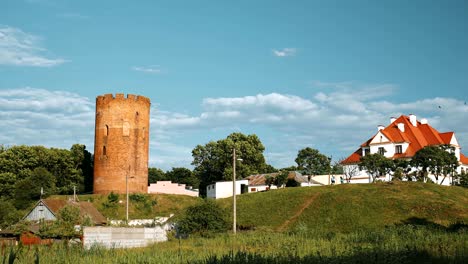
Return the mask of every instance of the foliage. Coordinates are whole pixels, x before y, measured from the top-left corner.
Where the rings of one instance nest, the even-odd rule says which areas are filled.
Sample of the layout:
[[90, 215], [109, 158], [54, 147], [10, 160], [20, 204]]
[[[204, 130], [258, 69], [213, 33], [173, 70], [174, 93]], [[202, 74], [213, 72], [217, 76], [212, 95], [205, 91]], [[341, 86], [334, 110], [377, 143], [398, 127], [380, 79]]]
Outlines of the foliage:
[[21, 217], [21, 215], [10, 201], [0, 200], [0, 229], [6, 228], [7, 227], [18, 222]]
[[308, 148], [301, 149], [298, 153], [297, 157], [294, 161], [298, 164], [298, 168], [303, 174], [310, 175], [317, 175], [328, 174], [330, 171], [330, 158], [320, 153], [318, 150], [307, 147]]
[[[40, 199], [41, 195], [44, 197], [48, 196], [51, 194], [55, 193], [56, 188], [55, 183], [55, 177], [48, 171], [44, 168], [38, 167], [28, 174], [31, 174], [26, 178], [15, 183], [15, 204], [17, 208], [22, 209], [26, 208], [31, 202]], [[41, 189], [43, 192], [43, 196], [41, 193]]]
[[27, 207], [30, 203], [39, 198], [40, 194], [40, 188], [43, 187], [47, 195], [58, 194], [71, 194], [75, 185], [79, 192], [84, 190], [91, 191], [93, 178], [92, 155], [86, 149], [85, 145], [74, 144], [69, 151], [65, 149], [47, 148], [40, 146], [27, 146], [23, 145], [6, 148], [2, 146], [0, 153], [0, 196], [4, 199], [14, 200], [13, 204], [20, 209]]
[[278, 175], [274, 178], [274, 184], [279, 188], [280, 188], [287, 183], [289, 171], [280, 171]]
[[270, 175], [266, 175], [265, 178], [265, 183], [270, 189], [271, 187], [271, 186], [275, 181], [275, 177], [274, 177]]
[[116, 208], [118, 206], [119, 198], [119, 194], [117, 193], [112, 192], [108, 194], [107, 197], [106, 201], [104, 201], [102, 205], [106, 208]]
[[80, 210], [78, 206], [74, 205], [66, 205], [58, 211], [57, 217], [57, 221], [47, 222], [43, 221], [40, 225], [40, 229], [39, 232], [40, 236], [46, 237], [69, 238], [75, 237], [79, 234], [75, 229], [75, 225], [80, 225], [85, 221], [89, 226], [89, 220], [85, 220], [86, 217], [80, 217]]
[[365, 169], [370, 176], [372, 177], [372, 182], [375, 182], [376, 178], [381, 175], [385, 175], [390, 172], [390, 171], [392, 167], [392, 161], [384, 156], [380, 154], [376, 153], [377, 154], [369, 154], [362, 157], [361, 157], [359, 165], [360, 170]]
[[467, 173], [464, 171], [462, 171], [462, 173], [458, 175], [458, 181], [456, 181], [456, 185], [463, 187], [468, 188], [468, 173]]
[[263, 173], [274, 173], [279, 171], [279, 170], [272, 166], [273, 165], [267, 164], [266, 164], [262, 172]]
[[421, 173], [426, 180], [428, 173], [432, 173], [435, 177], [437, 184], [439, 181], [439, 177], [444, 176], [440, 184], [442, 184], [447, 176], [456, 171], [456, 169], [458, 166], [458, 161], [454, 153], [453, 147], [446, 145], [437, 146], [433, 145], [427, 146], [419, 150], [414, 156], [411, 161], [411, 164], [415, 167], [419, 168]]
[[218, 204], [211, 200], [205, 200], [200, 203], [196, 205], [188, 207], [185, 213], [178, 219], [177, 224], [178, 231], [183, 234], [198, 234], [205, 235], [218, 232], [226, 231], [228, 227], [228, 222], [226, 219], [226, 213]]
[[150, 214], [153, 212], [153, 207], [157, 204], [156, 200], [152, 199], [152, 197], [148, 194], [135, 193], [129, 195], [129, 199], [131, 203], [135, 203], [136, 210], [137, 209], [141, 211], [144, 211]]
[[158, 181], [162, 181], [166, 180], [166, 176], [164, 171], [158, 168], [148, 168], [148, 185], [151, 183], [155, 183]]
[[236, 168], [236, 178], [244, 178], [253, 174], [262, 173], [268, 169], [263, 155], [264, 147], [260, 140], [255, 134], [251, 135], [245, 135], [241, 133], [232, 133], [227, 138], [216, 141], [211, 141], [204, 145], [197, 145], [192, 151], [193, 160], [192, 165], [195, 165], [194, 173], [200, 182], [199, 187], [201, 197], [206, 195], [206, 186], [214, 182], [224, 180], [232, 180], [233, 170], [233, 150], [235, 147], [237, 158], [241, 158], [243, 162], [238, 162]]
[[3, 172], [5, 173], [0, 173], [0, 196], [4, 199], [10, 199], [14, 197], [14, 192], [15, 188], [14, 187], [17, 180], [16, 175], [10, 172]]
[[198, 188], [199, 184], [199, 179], [194, 175], [192, 171], [186, 168], [180, 167], [176, 168], [172, 168], [172, 170], [166, 172], [166, 179], [170, 180], [173, 182], [181, 184], [186, 184], [187, 186], [191, 186], [196, 189]]

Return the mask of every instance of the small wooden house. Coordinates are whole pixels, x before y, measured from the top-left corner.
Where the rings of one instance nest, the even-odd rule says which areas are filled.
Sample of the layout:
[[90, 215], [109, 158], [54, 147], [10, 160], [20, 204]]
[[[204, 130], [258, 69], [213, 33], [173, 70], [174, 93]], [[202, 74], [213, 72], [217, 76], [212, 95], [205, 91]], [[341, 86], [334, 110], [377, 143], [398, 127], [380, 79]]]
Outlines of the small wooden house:
[[34, 207], [23, 219], [29, 221], [37, 221], [42, 220], [49, 221], [53, 221], [57, 220], [57, 215], [60, 209], [67, 205], [71, 205], [78, 206], [80, 210], [80, 215], [84, 217], [84, 216], [88, 216], [92, 221], [95, 225], [104, 225], [106, 222], [106, 218], [94, 207], [92, 203], [88, 202], [76, 202], [64, 200], [50, 199], [41, 199]]

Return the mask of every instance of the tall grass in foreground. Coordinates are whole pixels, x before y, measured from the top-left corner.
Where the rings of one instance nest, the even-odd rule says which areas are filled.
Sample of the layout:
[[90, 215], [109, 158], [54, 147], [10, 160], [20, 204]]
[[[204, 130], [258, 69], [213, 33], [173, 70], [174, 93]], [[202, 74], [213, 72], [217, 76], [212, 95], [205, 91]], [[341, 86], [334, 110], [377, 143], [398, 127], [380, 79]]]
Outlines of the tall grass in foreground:
[[[200, 263], [349, 263], [468, 263], [468, 233], [463, 229], [452, 232], [445, 230], [414, 226], [401, 226], [382, 229], [378, 231], [362, 231], [345, 234], [336, 233], [314, 233], [298, 231], [293, 233], [264, 233], [254, 232], [240, 233], [235, 237], [231, 235], [222, 234], [209, 238], [195, 237], [183, 240], [172, 239], [167, 242], [155, 244], [146, 248], [132, 249], [106, 249], [95, 247], [89, 250], [85, 250], [79, 246], [66, 247], [61, 245], [45, 246], [34, 248], [23, 248], [16, 252], [15, 263], [35, 263], [36, 258], [41, 263]], [[0, 263], [9, 263], [11, 249], [3, 248], [1, 252]]]

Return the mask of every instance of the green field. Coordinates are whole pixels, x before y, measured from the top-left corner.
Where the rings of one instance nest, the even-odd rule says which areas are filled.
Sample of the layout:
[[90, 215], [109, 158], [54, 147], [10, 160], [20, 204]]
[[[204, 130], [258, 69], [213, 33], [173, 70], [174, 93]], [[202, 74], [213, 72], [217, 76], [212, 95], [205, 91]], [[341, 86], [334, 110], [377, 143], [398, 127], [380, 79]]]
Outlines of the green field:
[[[37, 257], [41, 263], [311, 263], [468, 263], [468, 189], [457, 187], [446, 187], [430, 184], [400, 182], [402, 183], [387, 183], [331, 186], [304, 188], [290, 188], [260, 193], [243, 194], [237, 197], [238, 205], [238, 224], [242, 231], [235, 236], [228, 232], [207, 237], [194, 236], [179, 240], [171, 236], [170, 241], [139, 249], [115, 249], [107, 250], [100, 248], [85, 250], [80, 247], [66, 247], [54, 244], [52, 251], [49, 247], [23, 248], [17, 254], [16, 263], [32, 263]], [[183, 208], [196, 203], [198, 198], [161, 195], [157, 195], [150, 198], [158, 200], [151, 210], [156, 215], [182, 212]], [[229, 217], [232, 207], [232, 197], [216, 201], [225, 209]], [[99, 209], [106, 202], [106, 196], [89, 196]], [[107, 208], [104, 214], [122, 216], [123, 208]], [[132, 207], [133, 214], [143, 216], [148, 212], [143, 213], [137, 204]], [[8, 248], [3, 248], [1, 263], [10, 256]]]
[[[448, 226], [455, 223], [468, 223], [468, 189], [459, 187], [445, 186], [415, 182], [400, 182], [396, 183], [361, 184], [329, 186], [305, 188], [289, 188], [260, 193], [252, 193], [238, 196], [237, 201], [238, 223], [242, 228], [273, 231], [286, 231], [298, 228], [305, 228], [309, 230], [344, 233], [362, 229], [367, 230], [374, 230], [389, 226], [413, 222], [444, 226]], [[230, 212], [233, 199], [229, 198], [218, 201]]]

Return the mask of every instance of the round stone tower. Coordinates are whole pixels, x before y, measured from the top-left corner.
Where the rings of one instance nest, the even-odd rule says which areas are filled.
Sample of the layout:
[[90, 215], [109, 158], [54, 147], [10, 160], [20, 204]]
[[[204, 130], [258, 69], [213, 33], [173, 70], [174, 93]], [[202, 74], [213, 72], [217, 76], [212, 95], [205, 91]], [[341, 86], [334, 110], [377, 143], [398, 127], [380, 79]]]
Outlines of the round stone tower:
[[122, 193], [126, 193], [127, 185], [129, 193], [147, 193], [148, 173], [150, 102], [149, 98], [141, 96], [129, 94], [125, 98], [124, 94], [116, 94], [115, 98], [111, 93], [96, 97], [95, 139], [94, 150], [94, 183], [93, 192], [97, 194], [106, 194], [111, 192]]

